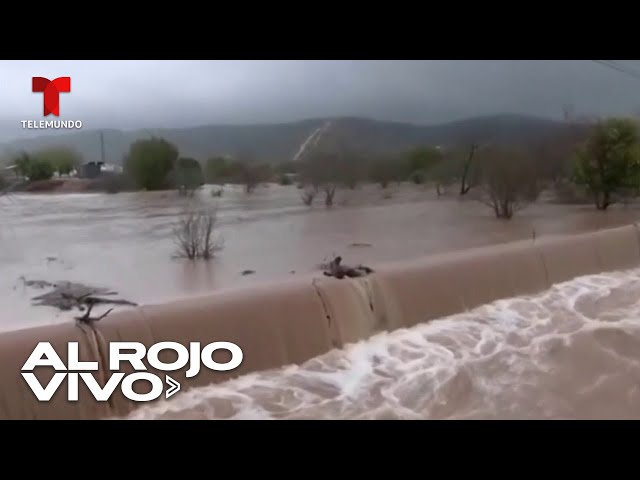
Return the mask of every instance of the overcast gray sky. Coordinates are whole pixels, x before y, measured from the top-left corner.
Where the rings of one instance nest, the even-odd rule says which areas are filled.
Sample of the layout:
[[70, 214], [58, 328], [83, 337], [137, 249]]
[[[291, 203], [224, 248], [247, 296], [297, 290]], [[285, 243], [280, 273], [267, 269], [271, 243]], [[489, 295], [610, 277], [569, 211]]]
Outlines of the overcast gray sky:
[[[348, 115], [422, 123], [438, 123], [469, 116], [499, 113], [522, 113], [543, 116], [559, 116], [563, 104], [572, 103], [578, 112], [588, 114], [634, 113], [640, 111], [640, 81], [590, 61], [514, 61], [474, 60], [470, 61], [316, 60], [295, 60], [143, 61], [4, 61], [0, 62], [1, 83], [0, 136], [3, 140], [23, 136], [20, 120], [42, 120], [42, 94], [31, 93], [31, 76], [43, 76], [51, 79], [61, 76], [71, 76], [71, 93], [61, 95], [61, 116], [55, 119], [82, 120], [85, 128], [118, 128], [123, 129], [190, 126], [206, 124], [282, 122], [305, 118]], [[622, 61], [627, 65], [640, 71], [640, 61]]]

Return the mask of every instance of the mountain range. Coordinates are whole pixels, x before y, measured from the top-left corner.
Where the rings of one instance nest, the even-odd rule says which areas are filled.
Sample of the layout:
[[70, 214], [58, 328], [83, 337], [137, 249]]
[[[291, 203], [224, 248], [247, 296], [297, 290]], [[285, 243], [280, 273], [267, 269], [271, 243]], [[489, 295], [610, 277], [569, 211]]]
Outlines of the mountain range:
[[261, 161], [276, 162], [296, 159], [304, 151], [328, 136], [339, 140], [350, 149], [364, 153], [382, 154], [407, 150], [413, 147], [428, 145], [445, 147], [472, 143], [498, 143], [519, 144], [542, 141], [566, 127], [565, 123], [550, 119], [519, 115], [506, 114], [471, 118], [443, 124], [425, 125], [374, 120], [366, 118], [348, 117], [311, 119], [287, 123], [248, 125], [211, 125], [199, 127], [126, 131], [112, 129], [77, 131], [51, 134], [33, 138], [16, 140], [0, 146], [5, 158], [21, 151], [31, 152], [46, 148], [62, 146], [76, 150], [87, 161], [101, 160], [101, 133], [104, 140], [105, 158], [107, 163], [121, 164], [131, 143], [138, 139], [156, 136], [164, 138], [177, 146], [182, 156], [195, 158], [202, 161], [210, 157], [222, 155], [241, 156]]

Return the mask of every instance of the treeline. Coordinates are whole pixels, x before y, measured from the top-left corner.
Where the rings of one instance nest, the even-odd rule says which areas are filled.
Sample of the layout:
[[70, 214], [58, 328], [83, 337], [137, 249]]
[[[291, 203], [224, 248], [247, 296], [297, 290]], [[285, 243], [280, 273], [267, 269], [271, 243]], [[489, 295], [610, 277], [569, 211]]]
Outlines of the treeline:
[[[123, 175], [110, 174], [109, 188], [117, 190], [121, 187], [148, 190], [160, 190], [172, 188], [194, 189], [206, 183], [238, 183], [246, 186], [246, 190], [250, 192], [260, 183], [275, 181], [282, 171], [281, 167], [273, 167], [269, 164], [258, 164], [252, 161], [249, 155], [239, 155], [235, 160], [222, 157], [213, 157], [205, 162], [205, 169], [197, 159], [181, 156], [177, 147], [165, 139], [154, 137], [133, 142], [123, 160]], [[32, 182], [52, 179], [55, 174], [66, 175], [80, 168], [83, 162], [82, 157], [73, 150], [60, 147], [45, 149], [32, 153], [23, 152], [10, 159], [7, 163], [13, 167], [16, 175]]]
[[[472, 144], [468, 146], [446, 149], [426, 146], [393, 155], [378, 156], [360, 154], [345, 148], [329, 151], [316, 150], [307, 155], [296, 167], [300, 182], [306, 188], [302, 200], [310, 205], [317, 194], [324, 195], [324, 203], [328, 206], [332, 206], [335, 193], [338, 188], [355, 188], [360, 183], [378, 183], [384, 190], [394, 183], [411, 182], [415, 184], [427, 184], [434, 185], [438, 196], [455, 187], [459, 195], [466, 195], [479, 185], [490, 186], [492, 190], [491, 195], [497, 198], [497, 191], [503, 188], [500, 183], [518, 181], [527, 191], [527, 198], [531, 198], [532, 187], [530, 169], [531, 165], [525, 161], [522, 153], [514, 150]], [[511, 217], [510, 206], [496, 214], [501, 217]]]
[[[609, 118], [590, 125], [568, 123], [554, 135], [529, 145], [511, 145], [469, 142], [460, 144], [453, 148], [422, 147], [390, 155], [367, 154], [347, 148], [345, 142], [335, 142], [329, 147], [315, 147], [296, 162], [258, 163], [248, 151], [236, 154], [234, 158], [214, 156], [202, 162], [192, 158], [181, 156], [176, 146], [161, 138], [140, 139], [132, 143], [124, 160], [124, 179], [135, 189], [158, 190], [171, 188], [194, 189], [204, 184], [240, 184], [250, 194], [260, 183], [271, 182], [289, 184], [295, 181], [304, 191], [302, 196], [305, 203], [311, 204], [316, 195], [323, 194], [325, 204], [331, 207], [336, 190], [340, 188], [356, 188], [359, 183], [378, 183], [384, 190], [392, 183], [408, 181], [433, 186], [437, 195], [451, 194], [483, 202], [490, 207], [498, 218], [511, 218], [518, 209], [537, 199], [543, 190], [553, 190], [561, 202], [590, 201], [601, 211], [618, 202], [626, 202], [640, 195], [640, 133], [636, 121], [624, 118]], [[17, 173], [34, 180], [51, 178], [54, 172], [69, 173], [81, 163], [80, 157], [70, 149], [58, 148], [37, 152], [32, 155], [23, 154], [15, 159]]]
[[169, 188], [179, 188], [194, 189], [206, 183], [217, 184], [231, 183], [244, 185], [247, 192], [252, 192], [259, 183], [273, 181], [275, 172], [274, 168], [268, 164], [255, 163], [249, 156], [240, 155], [235, 159], [215, 156], [204, 162], [204, 166], [196, 159], [180, 156], [177, 147], [162, 138], [150, 138], [136, 141], [132, 144], [123, 164], [125, 174], [133, 180], [138, 188], [149, 190], [159, 190]]
[[620, 118], [609, 118], [590, 125], [568, 123], [554, 135], [529, 145], [482, 144], [473, 142], [452, 148], [421, 147], [401, 154], [379, 158], [358, 155], [343, 149], [329, 152], [316, 151], [307, 156], [297, 168], [302, 182], [308, 188], [302, 200], [310, 204], [316, 194], [324, 192], [326, 205], [331, 205], [336, 188], [340, 186], [352, 188], [360, 181], [374, 181], [384, 188], [393, 182], [411, 181], [416, 184], [432, 184], [438, 196], [447, 193], [470, 197], [488, 205], [498, 218], [510, 219], [518, 209], [539, 198], [541, 191], [548, 190], [554, 193], [560, 202], [592, 202], [597, 209], [604, 210], [615, 203], [628, 201], [640, 195], [640, 136], [638, 123], [634, 119]]
[[30, 181], [47, 180], [53, 177], [56, 172], [61, 175], [66, 175], [70, 173], [80, 165], [82, 161], [81, 157], [78, 153], [71, 149], [61, 147], [55, 148], [44, 149], [31, 154], [24, 152], [17, 155], [11, 162], [15, 167], [16, 174], [20, 176], [28, 178]]

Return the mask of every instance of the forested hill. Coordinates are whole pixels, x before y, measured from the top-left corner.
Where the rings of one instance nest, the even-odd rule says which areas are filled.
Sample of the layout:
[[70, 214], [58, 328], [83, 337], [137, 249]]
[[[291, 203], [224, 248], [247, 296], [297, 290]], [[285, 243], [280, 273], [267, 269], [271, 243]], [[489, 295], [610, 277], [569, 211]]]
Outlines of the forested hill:
[[182, 156], [187, 156], [202, 160], [218, 155], [239, 156], [260, 161], [276, 162], [295, 159], [297, 155], [306, 148], [310, 148], [320, 139], [329, 137], [337, 139], [351, 150], [374, 154], [403, 151], [416, 146], [433, 145], [447, 146], [472, 143], [501, 143], [518, 144], [542, 141], [567, 126], [562, 122], [534, 117], [515, 115], [497, 115], [473, 118], [437, 125], [423, 125], [358, 118], [323, 118], [277, 124], [247, 125], [214, 125], [189, 128], [161, 129], [149, 129], [133, 131], [107, 130], [86, 130], [70, 133], [57, 133], [30, 139], [23, 139], [4, 144], [2, 149], [5, 157], [19, 151], [31, 152], [54, 146], [63, 146], [74, 149], [86, 160], [98, 160], [100, 156], [100, 132], [104, 137], [106, 162], [120, 164], [131, 143], [137, 139], [160, 136], [177, 145]]

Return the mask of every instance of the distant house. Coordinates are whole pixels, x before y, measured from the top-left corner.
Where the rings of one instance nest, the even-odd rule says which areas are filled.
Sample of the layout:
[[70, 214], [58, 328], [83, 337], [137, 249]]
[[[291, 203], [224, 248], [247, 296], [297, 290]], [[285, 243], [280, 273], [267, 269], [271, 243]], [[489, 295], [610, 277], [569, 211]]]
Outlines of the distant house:
[[80, 178], [96, 178], [104, 174], [110, 174], [108, 175], [118, 174], [123, 172], [123, 167], [118, 165], [108, 164], [101, 162], [93, 162], [87, 162], [81, 165], [77, 171], [77, 176]]
[[103, 172], [116, 173], [123, 173], [123, 167], [119, 165], [109, 164], [103, 164], [102, 167], [101, 171]]
[[102, 170], [103, 162], [87, 162], [82, 164], [78, 170], [78, 176], [81, 178], [95, 178], [101, 175]]
[[3, 168], [1, 175], [5, 180], [12, 181], [24, 180], [24, 176], [18, 174], [18, 170], [17, 165], [11, 165]]

